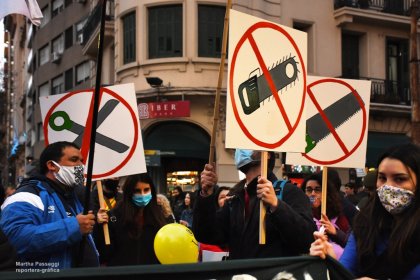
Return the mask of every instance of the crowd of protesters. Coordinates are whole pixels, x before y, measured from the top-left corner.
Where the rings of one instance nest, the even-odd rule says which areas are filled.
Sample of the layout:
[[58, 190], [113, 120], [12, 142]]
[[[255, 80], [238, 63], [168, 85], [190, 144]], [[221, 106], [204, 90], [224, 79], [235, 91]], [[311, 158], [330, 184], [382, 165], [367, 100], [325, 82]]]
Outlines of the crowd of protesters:
[[[200, 177], [200, 188], [193, 192], [184, 192], [181, 187], [174, 188], [170, 196], [159, 194], [152, 180], [146, 173], [130, 175], [123, 179], [111, 178], [103, 181], [104, 205], [99, 204], [97, 187], [92, 188], [90, 209], [84, 213], [80, 198], [83, 193], [83, 161], [79, 147], [69, 142], [57, 142], [46, 146], [40, 157], [39, 174], [23, 180], [17, 189], [8, 188], [8, 196], [1, 192], [0, 233], [0, 270], [14, 270], [18, 266], [49, 269], [66, 269], [76, 267], [119, 266], [128, 265], [159, 264], [153, 248], [154, 237], [165, 224], [177, 222], [191, 229], [202, 248], [225, 252], [229, 259], [263, 258], [296, 256], [308, 254], [324, 258], [329, 255], [337, 259], [357, 277], [368, 277], [372, 279], [420, 279], [420, 195], [417, 189], [420, 172], [420, 147], [411, 143], [388, 150], [378, 161], [378, 169], [367, 174], [359, 191], [353, 183], [347, 183], [341, 192], [341, 180], [335, 169], [329, 169], [327, 178], [326, 214], [321, 213], [323, 175], [318, 173], [307, 176], [300, 187], [289, 182], [282, 186], [280, 197], [275, 187], [277, 179], [273, 171], [275, 156], [271, 151], [267, 160], [268, 172], [266, 176], [261, 176], [261, 152], [236, 149], [235, 160], [236, 168], [245, 174], [245, 178], [232, 187], [218, 186], [218, 176], [214, 165], [206, 163]], [[260, 201], [266, 209], [266, 245], [259, 245], [259, 217]], [[111, 245], [105, 244], [102, 224], [108, 224]]]

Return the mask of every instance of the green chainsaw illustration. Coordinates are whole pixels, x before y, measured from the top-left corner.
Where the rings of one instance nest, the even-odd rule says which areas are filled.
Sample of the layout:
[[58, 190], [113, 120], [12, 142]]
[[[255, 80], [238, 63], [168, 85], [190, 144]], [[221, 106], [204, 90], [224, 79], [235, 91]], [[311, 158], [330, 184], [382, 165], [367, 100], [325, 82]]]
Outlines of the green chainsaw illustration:
[[[244, 113], [248, 115], [252, 113], [260, 107], [260, 103], [273, 95], [267, 80], [264, 74], [257, 76], [257, 74], [252, 75], [255, 71], [260, 69], [258, 68], [250, 73], [250, 78], [239, 85], [238, 92], [239, 96]], [[282, 61], [272, 65], [272, 67], [268, 69], [277, 92], [285, 88], [297, 80], [299, 71], [297, 67], [298, 62], [296, 62], [295, 57], [290, 56]], [[247, 103], [245, 99], [245, 94], [246, 94]]]
[[[362, 109], [361, 105], [354, 94], [350, 92], [323, 110], [324, 113], [331, 125], [336, 129], [351, 118], [354, 115]], [[305, 153], [309, 152], [315, 147], [317, 143], [323, 139], [331, 133], [330, 129], [327, 126], [320, 113], [319, 113], [306, 120], [306, 144]]]

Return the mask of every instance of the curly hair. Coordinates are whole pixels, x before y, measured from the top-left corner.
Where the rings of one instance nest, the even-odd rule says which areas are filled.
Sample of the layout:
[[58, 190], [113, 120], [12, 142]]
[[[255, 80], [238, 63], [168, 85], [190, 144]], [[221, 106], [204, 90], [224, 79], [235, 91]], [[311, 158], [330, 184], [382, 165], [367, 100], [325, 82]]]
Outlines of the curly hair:
[[[173, 215], [173, 212], [168, 199], [165, 195], [161, 194], [157, 194], [158, 204], [160, 206], [161, 206], [163, 213], [165, 217], [169, 217], [169, 216]], [[159, 204], [159, 199], [162, 202], [160, 203]]]

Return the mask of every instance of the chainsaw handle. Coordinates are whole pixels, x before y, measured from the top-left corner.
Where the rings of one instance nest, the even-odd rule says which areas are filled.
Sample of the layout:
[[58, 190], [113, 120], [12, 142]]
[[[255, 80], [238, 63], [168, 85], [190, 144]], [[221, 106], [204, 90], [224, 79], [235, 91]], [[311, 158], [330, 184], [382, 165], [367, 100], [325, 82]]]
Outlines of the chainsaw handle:
[[[257, 81], [257, 75], [254, 75], [247, 80], [240, 84], [238, 88], [238, 93], [244, 113], [248, 115], [255, 111], [256, 110], [260, 107], [259, 100], [259, 95]], [[244, 94], [246, 94], [248, 102], [248, 106], [245, 101]]]

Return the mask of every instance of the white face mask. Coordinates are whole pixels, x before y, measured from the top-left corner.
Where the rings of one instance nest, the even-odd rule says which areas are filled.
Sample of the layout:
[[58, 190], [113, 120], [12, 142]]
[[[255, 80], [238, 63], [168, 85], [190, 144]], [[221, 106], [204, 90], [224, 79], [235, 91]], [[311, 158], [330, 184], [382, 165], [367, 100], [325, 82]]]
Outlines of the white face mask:
[[388, 185], [384, 185], [377, 189], [378, 196], [383, 206], [389, 213], [394, 214], [398, 214], [404, 211], [408, 207], [410, 206], [414, 198], [414, 194], [412, 191]]
[[71, 187], [73, 187], [77, 185], [82, 185], [84, 180], [84, 176], [83, 175], [84, 171], [84, 167], [83, 165], [71, 166], [61, 166], [57, 163], [55, 161], [51, 161], [58, 167], [59, 167], [59, 171], [56, 173], [54, 173], [55, 178], [60, 182], [65, 185]]

